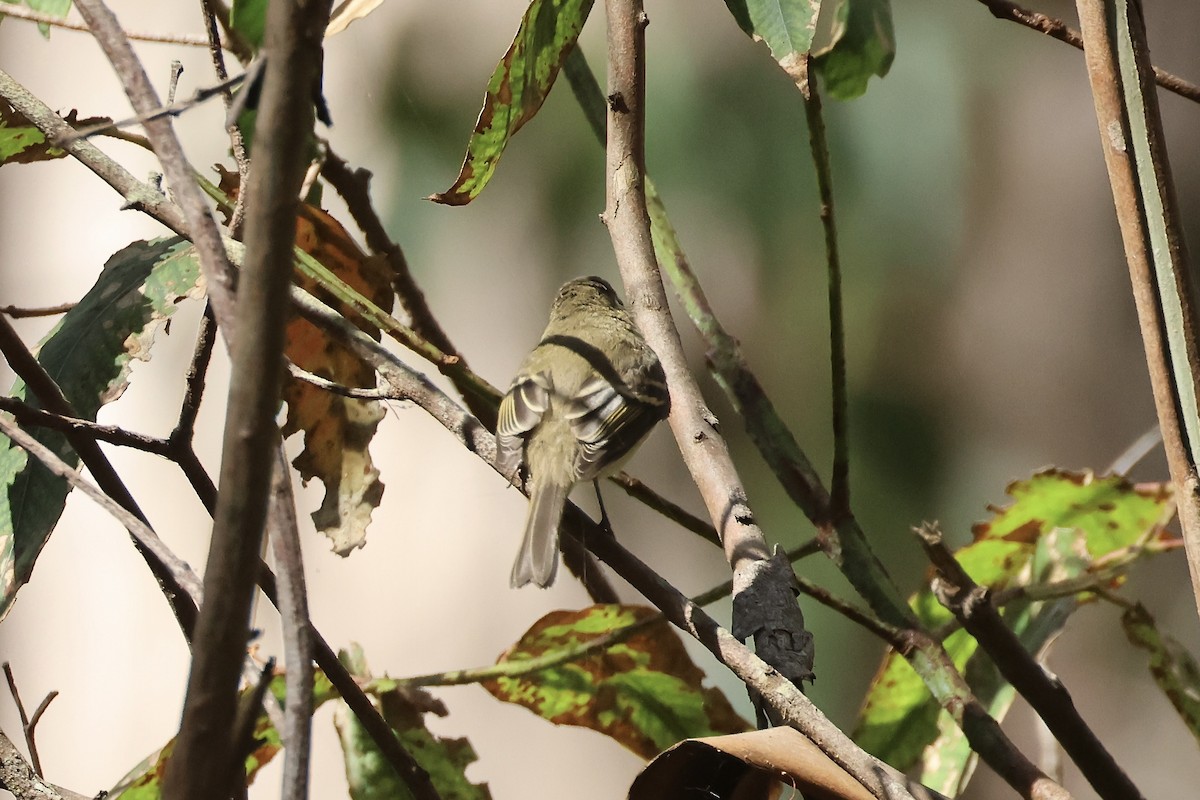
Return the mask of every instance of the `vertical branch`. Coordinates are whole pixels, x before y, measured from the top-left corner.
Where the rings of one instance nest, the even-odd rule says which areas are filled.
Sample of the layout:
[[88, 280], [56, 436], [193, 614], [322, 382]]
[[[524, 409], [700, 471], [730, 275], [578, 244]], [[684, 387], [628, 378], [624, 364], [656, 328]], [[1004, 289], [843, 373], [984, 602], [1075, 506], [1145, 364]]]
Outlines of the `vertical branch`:
[[308, 770], [311, 741], [311, 718], [313, 707], [313, 671], [311, 654], [310, 627], [304, 574], [289, 463], [281, 445], [276, 451], [269, 523], [270, 542], [278, 568], [278, 606], [283, 630], [286, 672], [286, 703], [283, 729], [279, 732], [285, 747], [282, 800], [302, 800], [308, 795]]
[[1089, 75], [1105, 159], [1125, 249], [1156, 407], [1176, 496], [1196, 603], [1200, 611], [1200, 494], [1196, 466], [1200, 459], [1200, 406], [1197, 402], [1200, 364], [1195, 334], [1197, 321], [1196, 302], [1154, 86], [1140, 4], [1126, 0], [1077, 0]]
[[330, 13], [331, 0], [292, 0], [269, 4], [265, 47], [268, 57], [255, 138], [255, 164], [247, 187], [246, 256], [239, 283], [236, 322], [239, 332], [232, 349], [232, 372], [214, 528], [205, 575], [205, 602], [198, 620], [196, 645], [175, 753], [165, 776], [164, 793], [174, 800], [202, 800], [222, 796], [235, 761], [229, 737], [235, 714], [240, 667], [245, 649], [272, 472], [279, 435], [274, 419], [282, 378], [282, 355], [299, 191], [314, 120], [311, 93], [319, 78], [323, 30]]
[[820, 203], [820, 217], [823, 227], [827, 261], [830, 329], [832, 392], [832, 427], [834, 442], [833, 468], [831, 477], [830, 514], [835, 523], [850, 515], [848, 409], [842, 281], [834, 212], [830, 158], [820, 96], [816, 84], [809, 71], [809, 55], [802, 57], [802, 72], [805, 77], [799, 84], [803, 99], [809, 131], [810, 149], [816, 173]]
[[748, 503], [746, 492], [733, 466], [728, 449], [684, 359], [678, 332], [672, 323], [653, 248], [645, 194], [644, 135], [644, 29], [648, 20], [638, 0], [607, 0], [609, 54], [608, 138], [606, 153], [607, 197], [604, 215], [635, 320], [664, 365], [672, 403], [669, 421], [683, 456], [723, 542], [726, 557], [735, 573], [735, 587], [739, 590], [738, 568], [768, 558], [768, 548]]

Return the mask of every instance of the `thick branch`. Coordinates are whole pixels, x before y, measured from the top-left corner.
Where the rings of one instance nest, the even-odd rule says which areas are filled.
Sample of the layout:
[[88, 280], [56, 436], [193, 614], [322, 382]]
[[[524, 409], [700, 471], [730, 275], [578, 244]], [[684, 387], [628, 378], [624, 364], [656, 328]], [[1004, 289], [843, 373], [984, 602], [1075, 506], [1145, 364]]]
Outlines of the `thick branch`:
[[205, 575], [206, 604], [202, 606], [180, 730], [164, 784], [164, 793], [174, 800], [204, 800], [225, 795], [236, 760], [229, 734], [235, 715], [240, 671], [249, 632], [249, 616], [279, 434], [274, 418], [282, 380], [282, 358], [298, 196], [313, 125], [312, 89], [319, 83], [322, 35], [331, 10], [331, 0], [270, 3], [265, 48], [268, 56], [254, 139], [254, 164], [247, 187], [246, 256], [239, 282], [235, 337], [231, 354], [232, 368], [216, 514]]
[[606, 7], [609, 30], [609, 112], [607, 160], [607, 200], [604, 215], [635, 320], [662, 362], [666, 372], [672, 405], [669, 421], [682, 454], [722, 540], [728, 562], [736, 573], [746, 562], [768, 559], [770, 551], [749, 507], [746, 491], [735, 469], [717, 423], [688, 368], [678, 334], [671, 319], [652, 244], [644, 190], [644, 65], [642, 58], [646, 17], [639, 2], [609, 0]]
[[1179, 519], [1185, 541], [1195, 602], [1200, 610], [1200, 484], [1196, 475], [1200, 458], [1200, 355], [1197, 344], [1197, 299], [1184, 239], [1155, 91], [1150, 82], [1150, 61], [1139, 4], [1128, 0], [1076, 0], [1086, 46], [1085, 53], [1102, 146], [1122, 236], [1164, 447], [1176, 493]]
[[34, 772], [8, 737], [0, 730], [0, 788], [7, 789], [18, 800], [92, 800], [83, 795], [48, 784]]

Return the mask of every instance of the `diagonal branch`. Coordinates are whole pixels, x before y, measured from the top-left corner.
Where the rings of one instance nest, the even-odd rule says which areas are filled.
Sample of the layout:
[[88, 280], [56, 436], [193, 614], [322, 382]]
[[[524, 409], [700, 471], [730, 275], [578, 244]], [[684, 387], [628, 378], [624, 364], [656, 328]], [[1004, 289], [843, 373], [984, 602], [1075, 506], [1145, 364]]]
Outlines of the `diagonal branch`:
[[1064, 685], [1046, 672], [1025, 649], [1021, 642], [1000, 616], [988, 589], [975, 583], [945, 545], [940, 530], [932, 523], [913, 529], [939, 575], [933, 587], [940, 602], [950, 610], [987, 653], [1001, 673], [1033, 708], [1099, 795], [1107, 800], [1143, 800], [1143, 796], [1081, 717]]
[[[1080, 50], [1084, 50], [1084, 41], [1082, 35], [1061, 20], [1042, 13], [1030, 10], [1007, 0], [978, 0], [998, 19], [1011, 21], [1047, 35]], [[1200, 102], [1200, 87], [1154, 65], [1152, 69], [1155, 82], [1165, 89], [1194, 102]]]
[[[200, 190], [169, 118], [146, 121], [144, 128], [178, 203], [178, 212], [171, 212], [173, 220], [181, 224], [169, 226], [195, 243], [216, 316], [227, 339], [234, 337], [233, 316], [233, 271], [226, 256], [216, 224]], [[162, 105], [145, 71], [117, 19], [101, 0], [76, 0], [75, 5], [113, 66], [137, 114], [150, 114]], [[66, 149], [74, 155], [84, 152], [82, 140], [67, 144]], [[74, 133], [69, 128], [58, 135]], [[163, 195], [159, 204], [167, 201]]]
[[[205, 576], [206, 602], [199, 612], [191, 672], [175, 749], [164, 780], [164, 794], [176, 800], [204, 800], [225, 795], [236, 755], [230, 735], [235, 719], [239, 678], [249, 631], [249, 619], [279, 434], [274, 418], [282, 382], [282, 363], [298, 200], [314, 119], [311, 94], [320, 79], [321, 37], [331, 9], [331, 0], [320, 2], [276, 2], [268, 7], [265, 49], [269, 52], [254, 137], [254, 165], [247, 188], [246, 257], [239, 279], [231, 376], [217, 504]], [[213, 298], [219, 324], [228, 332], [220, 304]], [[222, 260], [226, 258], [224, 244], [217, 238]], [[199, 192], [193, 180], [188, 187]]]
[[[30, 352], [6, 318], [0, 316], [0, 350], [16, 374], [23, 380], [42, 406], [59, 417], [75, 419], [79, 416], [57, 384]], [[68, 429], [63, 433], [107, 497], [148, 529], [148, 520], [96, 440], [91, 435], [77, 429]], [[186, 638], [191, 641], [198, 609], [170, 567], [153, 548], [149, 548], [135, 536], [135, 545], [155, 577], [159, 581]]]

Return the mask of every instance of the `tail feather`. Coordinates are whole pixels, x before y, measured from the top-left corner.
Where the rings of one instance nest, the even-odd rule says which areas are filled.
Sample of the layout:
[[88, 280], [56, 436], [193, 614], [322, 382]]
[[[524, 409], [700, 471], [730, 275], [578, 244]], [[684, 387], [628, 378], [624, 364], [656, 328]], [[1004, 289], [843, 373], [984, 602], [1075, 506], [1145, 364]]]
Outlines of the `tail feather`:
[[537, 486], [533, 492], [524, 537], [511, 573], [510, 583], [513, 588], [518, 588], [532, 582], [543, 589], [553, 583], [558, 565], [558, 529], [569, 487], [552, 484]]

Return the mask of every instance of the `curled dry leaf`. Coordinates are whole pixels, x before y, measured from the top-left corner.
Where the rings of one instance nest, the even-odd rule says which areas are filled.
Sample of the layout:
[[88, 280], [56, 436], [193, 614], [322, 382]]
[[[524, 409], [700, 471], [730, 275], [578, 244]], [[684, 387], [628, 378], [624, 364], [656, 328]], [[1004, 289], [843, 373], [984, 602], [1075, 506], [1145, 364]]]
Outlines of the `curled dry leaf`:
[[731, 798], [772, 798], [802, 795], [815, 800], [873, 800], [872, 794], [827, 756], [805, 736], [792, 728], [779, 727], [730, 735], [685, 740], [664, 752], [648, 764], [631, 785], [628, 800], [670, 800], [688, 797]]

